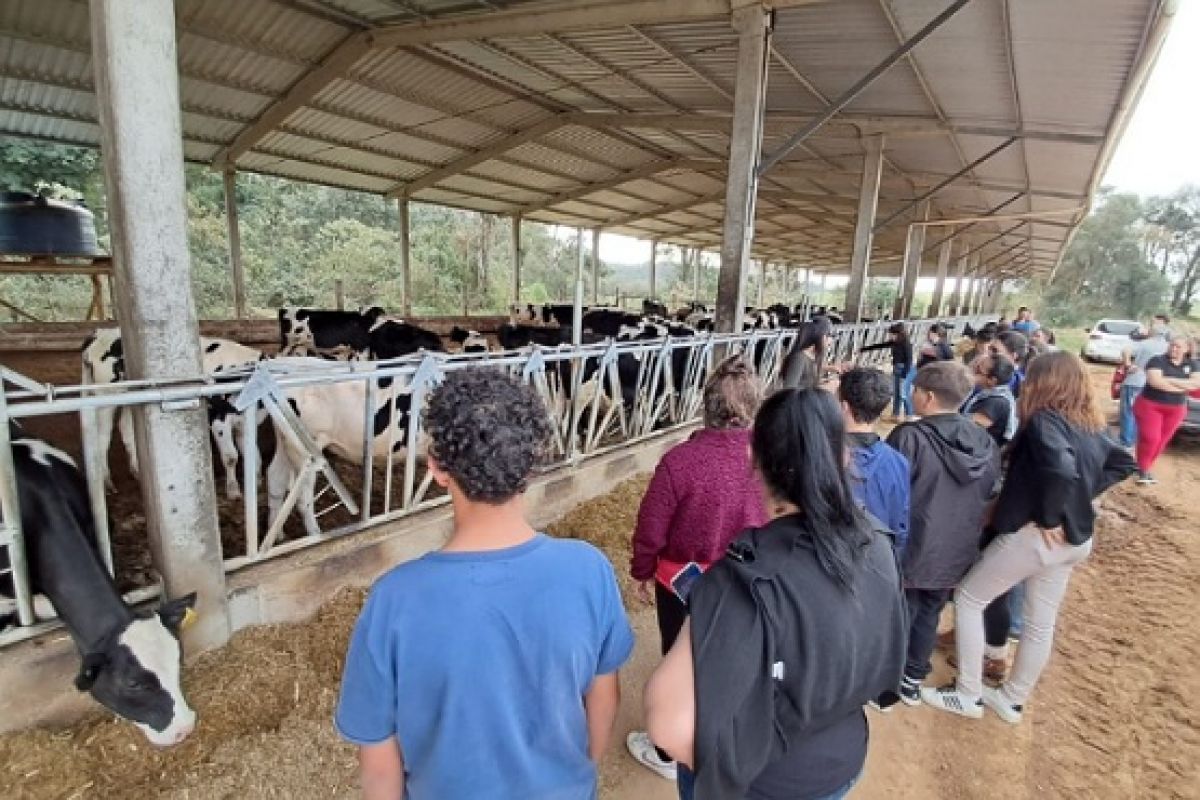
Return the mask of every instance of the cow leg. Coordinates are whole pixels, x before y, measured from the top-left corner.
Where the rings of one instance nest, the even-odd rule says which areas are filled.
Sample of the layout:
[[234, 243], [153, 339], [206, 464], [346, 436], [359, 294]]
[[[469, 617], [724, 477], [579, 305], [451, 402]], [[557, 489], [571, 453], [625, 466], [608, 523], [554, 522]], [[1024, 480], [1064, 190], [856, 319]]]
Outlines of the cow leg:
[[112, 479], [109, 463], [109, 451], [113, 434], [114, 418], [119, 408], [112, 406], [103, 406], [96, 409], [97, 452], [101, 455], [99, 459], [101, 472], [100, 477], [107, 491], [115, 491], [115, 486]]
[[210, 424], [210, 429], [224, 469], [226, 489], [226, 495], [231, 500], [238, 500], [242, 496], [240, 486], [237, 480], [237, 471], [239, 452], [236, 445], [237, 425], [238, 416], [234, 414], [227, 414], [222, 417], [213, 419]]
[[300, 509], [306, 532], [310, 536], [319, 536], [321, 532], [315, 513], [315, 487], [318, 470], [311, 467], [302, 472], [299, 478], [301, 482], [300, 493], [297, 504]]
[[119, 408], [118, 429], [125, 448], [130, 469], [135, 479], [140, 479], [137, 451], [133, 428], [132, 408], [128, 407]]
[[278, 515], [291, 483], [293, 476], [293, 471], [289, 460], [282, 445], [277, 445], [275, 453], [267, 469], [268, 511], [268, 524], [273, 525]]

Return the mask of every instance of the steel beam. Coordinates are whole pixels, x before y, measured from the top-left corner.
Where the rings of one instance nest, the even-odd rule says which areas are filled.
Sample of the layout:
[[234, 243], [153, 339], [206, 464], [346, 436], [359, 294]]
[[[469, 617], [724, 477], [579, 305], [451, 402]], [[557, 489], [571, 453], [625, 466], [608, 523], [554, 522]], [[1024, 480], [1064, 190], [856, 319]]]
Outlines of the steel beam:
[[883, 162], [884, 140], [882, 135], [876, 135], [866, 139], [866, 152], [863, 164], [863, 175], [860, 190], [859, 208], [854, 238], [844, 320], [848, 322], [857, 322], [861, 316], [861, 309], [866, 287], [873, 238], [874, 222], [878, 202], [879, 188]]
[[771, 15], [761, 7], [745, 7], [734, 13], [732, 23], [738, 35], [738, 50], [733, 122], [724, 206], [721, 259], [716, 307], [715, 327], [718, 332], [741, 332], [745, 286], [753, 239], [759, 173], [757, 167], [761, 153], [771, 33]]

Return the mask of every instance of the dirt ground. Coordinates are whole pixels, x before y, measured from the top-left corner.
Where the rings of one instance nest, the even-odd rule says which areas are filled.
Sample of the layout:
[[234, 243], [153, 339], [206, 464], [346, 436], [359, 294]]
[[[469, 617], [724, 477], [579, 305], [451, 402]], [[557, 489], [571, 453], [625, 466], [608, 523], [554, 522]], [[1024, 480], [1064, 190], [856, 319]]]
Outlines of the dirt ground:
[[[1008, 727], [990, 714], [981, 722], [955, 719], [924, 708], [901, 708], [886, 717], [871, 713], [872, 744], [866, 774], [854, 796], [867, 799], [990, 798], [1200, 798], [1200, 632], [1188, 612], [1200, 603], [1200, 505], [1191, 493], [1200, 487], [1200, 440], [1178, 441], [1155, 471], [1162, 483], [1155, 487], [1118, 486], [1105, 500], [1094, 556], [1076, 573], [1060, 620], [1055, 655], [1019, 727]], [[354, 753], [338, 741], [329, 725], [348, 631], [361, 601], [362, 593], [344, 592], [307, 624], [245, 630], [227, 648], [201, 657], [186, 670], [186, 689], [201, 718], [198, 731], [185, 744], [166, 752], [151, 749], [131, 726], [101, 715], [61, 732], [37, 731], [0, 738], [0, 796], [18, 798], [168, 798], [178, 800], [217, 798], [355, 798]], [[622, 675], [624, 699], [611, 750], [600, 773], [604, 800], [670, 800], [675, 787], [636, 764], [624, 750], [624, 736], [640, 724], [642, 685], [659, 659], [653, 610], [637, 604], [622, 581], [639, 645]], [[558, 535], [582, 535], [607, 550], [622, 576], [628, 563], [628, 540], [645, 477], [580, 507], [550, 528]], [[951, 675], [940, 655], [934, 681]], [[1107, 380], [1107, 370], [1096, 368], [1097, 383]]]

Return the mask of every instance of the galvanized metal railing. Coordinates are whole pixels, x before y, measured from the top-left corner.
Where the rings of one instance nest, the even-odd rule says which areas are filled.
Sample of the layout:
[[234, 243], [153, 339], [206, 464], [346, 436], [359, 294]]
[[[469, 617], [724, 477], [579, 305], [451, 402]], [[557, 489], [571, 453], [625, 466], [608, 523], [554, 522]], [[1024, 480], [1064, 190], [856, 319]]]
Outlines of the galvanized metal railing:
[[[0, 411], [0, 552], [7, 552], [19, 628], [0, 633], [0, 644], [30, 635], [43, 627], [34, 619], [8, 431], [8, 421], [58, 414], [80, 414], [85, 471], [103, 559], [113, 572], [108, 501], [102, 481], [102, 452], [95, 420], [97, 409], [112, 408], [126, 414], [141, 406], [191, 407], [215, 397], [225, 398], [243, 415], [240, 518], [245, 548], [224, 556], [227, 571], [377, 525], [446, 502], [447, 498], [430, 496], [431, 479], [420, 458], [422, 427], [420, 410], [428, 393], [450, 372], [482, 366], [501, 368], [529, 383], [540, 394], [553, 421], [552, 443], [543, 470], [572, 464], [695, 422], [701, 409], [704, 383], [719, 353], [743, 352], [753, 359], [762, 380], [773, 384], [797, 332], [785, 329], [750, 333], [532, 349], [528, 351], [449, 356], [426, 355], [386, 362], [262, 361], [256, 367], [221, 373], [219, 381], [209, 378], [184, 381], [129, 381], [110, 385], [58, 387], [41, 384], [5, 368]], [[358, 486], [347, 485], [288, 401], [291, 393], [348, 383], [360, 387], [363, 404]], [[314, 516], [317, 521], [342, 508], [345, 522], [287, 538], [286, 526], [306, 490], [295, 480], [262, 527], [259, 438], [255, 419], [270, 418], [279, 448], [302, 455], [301, 475], [314, 483]], [[861, 348], [887, 340], [889, 321], [835, 327], [831, 361], [881, 365], [891, 359], [887, 349], [865, 352]], [[386, 406], [390, 423], [381, 449], [372, 422]], [[922, 341], [932, 321], [909, 322], [913, 342]], [[129, 598], [143, 600], [155, 594], [156, 587], [140, 587]], [[946, 322], [981, 324], [984, 318], [970, 316]], [[393, 423], [406, 408], [407, 424], [402, 428]]]

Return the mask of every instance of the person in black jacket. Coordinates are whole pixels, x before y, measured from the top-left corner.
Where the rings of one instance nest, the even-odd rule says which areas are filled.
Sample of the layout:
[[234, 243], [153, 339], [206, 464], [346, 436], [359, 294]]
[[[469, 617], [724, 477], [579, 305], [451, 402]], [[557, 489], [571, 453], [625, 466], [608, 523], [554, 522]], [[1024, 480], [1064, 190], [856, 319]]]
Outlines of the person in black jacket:
[[913, 403], [920, 420], [896, 427], [887, 442], [909, 460], [911, 479], [909, 540], [902, 563], [909, 622], [908, 649], [903, 680], [878, 699], [878, 708], [886, 711], [899, 700], [910, 706], [920, 704], [919, 686], [932, 670], [930, 658], [935, 648], [939, 615], [955, 588], [977, 558], [985, 510], [1000, 475], [999, 453], [987, 431], [958, 411], [974, 384], [968, 370], [961, 363], [951, 360], [931, 363], [920, 369], [914, 382]]
[[[956, 592], [956, 624], [959, 673], [956, 684], [921, 690], [922, 700], [936, 708], [972, 718], [982, 717], [985, 704], [1012, 725], [1020, 721], [1024, 706], [1051, 654], [1056, 617], [1074, 567], [1088, 557], [1092, 547], [1095, 518], [1094, 498], [1135, 472], [1133, 457], [1105, 434], [1106, 423], [1081, 360], [1063, 351], [1042, 355], [1031, 363], [1018, 409], [1023, 424], [1012, 444], [1008, 472], [991, 523], [1000, 532]], [[1025, 580], [1024, 629], [1010, 677], [1000, 688], [984, 687], [981, 674], [984, 652], [983, 609], [994, 599]]]
[[688, 597], [692, 616], [646, 687], [646, 711], [651, 739], [692, 771], [679, 769], [679, 790], [683, 800], [803, 800], [843, 797], [857, 780], [867, 756], [868, 730], [862, 706], [899, 680], [905, 650], [905, 615], [897, 565], [887, 530], [857, 507], [847, 480], [843, 421], [836, 401], [827, 391], [784, 389], [767, 399], [756, 419], [752, 439], [753, 458], [767, 493], [772, 522], [743, 535], [695, 585]]
[[954, 359], [954, 352], [948, 340], [948, 334], [946, 326], [941, 323], [935, 323], [928, 329], [926, 342], [920, 348], [916, 364], [918, 370], [928, 364], [938, 361], [948, 361]]
[[888, 328], [889, 340], [860, 348], [860, 353], [886, 349], [890, 349], [893, 367], [892, 417], [899, 422], [903, 422], [913, 414], [911, 399], [911, 388], [916, 372], [913, 356], [913, 348], [907, 325], [903, 322], [896, 322]]

